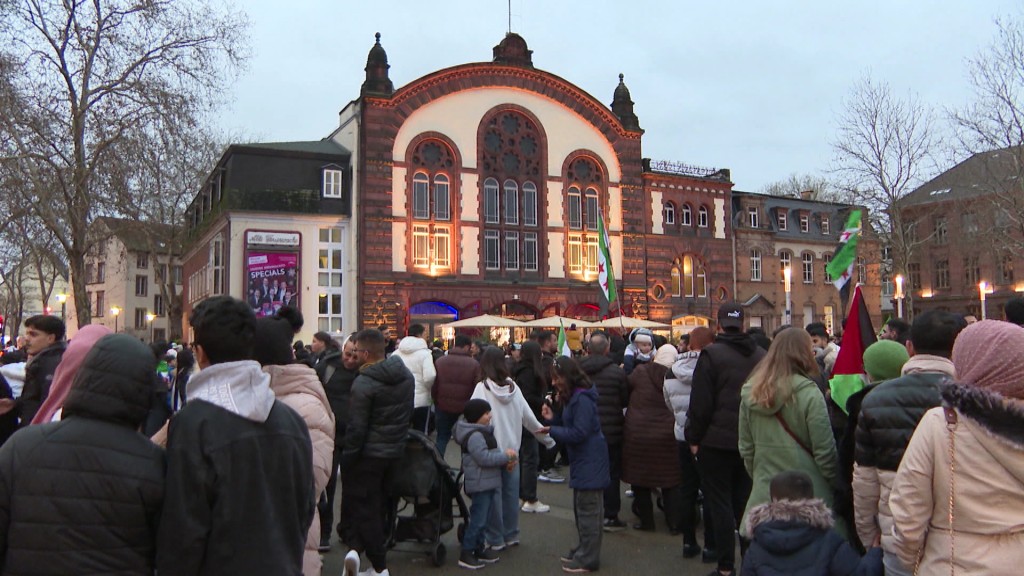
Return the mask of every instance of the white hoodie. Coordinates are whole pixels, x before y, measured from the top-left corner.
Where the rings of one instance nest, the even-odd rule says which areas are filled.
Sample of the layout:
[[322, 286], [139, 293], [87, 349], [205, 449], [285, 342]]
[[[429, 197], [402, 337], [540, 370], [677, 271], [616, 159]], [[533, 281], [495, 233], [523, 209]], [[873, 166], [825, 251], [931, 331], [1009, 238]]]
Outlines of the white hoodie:
[[415, 382], [414, 407], [430, 406], [432, 402], [431, 388], [436, 378], [436, 370], [434, 365], [432, 353], [424, 339], [419, 337], [407, 336], [400, 341], [396, 351], [398, 356], [413, 375]]
[[263, 372], [259, 363], [251, 360], [211, 364], [192, 376], [186, 386], [186, 395], [189, 401], [199, 399], [210, 403], [250, 420], [261, 423], [267, 421], [276, 397], [270, 387], [270, 376]]
[[543, 427], [537, 419], [514, 381], [508, 378], [504, 385], [499, 385], [488, 378], [477, 384], [471, 398], [485, 400], [490, 404], [492, 417], [491, 424], [494, 428], [494, 436], [498, 447], [503, 451], [511, 448], [518, 452], [521, 444], [523, 427], [531, 432], [548, 448], [555, 446], [555, 441], [546, 433], [537, 434], [537, 430]]

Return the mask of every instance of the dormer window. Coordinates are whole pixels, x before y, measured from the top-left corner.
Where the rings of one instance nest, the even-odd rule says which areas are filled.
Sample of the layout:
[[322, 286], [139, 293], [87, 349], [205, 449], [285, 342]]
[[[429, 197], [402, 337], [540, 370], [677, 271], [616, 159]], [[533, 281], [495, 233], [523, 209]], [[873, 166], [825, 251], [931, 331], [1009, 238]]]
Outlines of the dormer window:
[[823, 215], [820, 222], [821, 230], [822, 235], [830, 235], [830, 221], [828, 215]]
[[756, 206], [748, 206], [748, 220], [750, 228], [758, 228], [759, 224], [758, 211]]
[[800, 217], [800, 229], [801, 233], [809, 233], [809, 215], [806, 213], [801, 213], [799, 219]]
[[323, 169], [323, 189], [322, 193], [324, 198], [334, 198], [338, 199], [342, 198], [342, 171], [337, 169]]
[[788, 227], [788, 218], [786, 210], [779, 210], [777, 214], [778, 228], [781, 231], [786, 231]]

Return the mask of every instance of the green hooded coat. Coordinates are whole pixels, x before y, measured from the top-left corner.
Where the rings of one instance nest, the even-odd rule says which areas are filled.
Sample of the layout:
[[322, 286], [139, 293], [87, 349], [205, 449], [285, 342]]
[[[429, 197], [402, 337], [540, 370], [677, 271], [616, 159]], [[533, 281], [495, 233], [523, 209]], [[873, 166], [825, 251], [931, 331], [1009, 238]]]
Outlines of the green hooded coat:
[[[747, 514], [752, 507], [771, 501], [769, 486], [772, 477], [783, 471], [798, 470], [808, 473], [814, 485], [815, 497], [823, 499], [831, 508], [838, 471], [837, 453], [823, 394], [814, 382], [802, 375], [794, 375], [780, 389], [773, 406], [769, 408], [754, 404], [751, 398], [752, 383], [748, 382], [742, 387], [739, 420], [739, 449], [746, 469], [754, 482], [740, 529], [742, 534], [746, 533]], [[789, 428], [811, 452], [806, 450], [790, 436], [776, 417], [776, 413], [780, 413]]]

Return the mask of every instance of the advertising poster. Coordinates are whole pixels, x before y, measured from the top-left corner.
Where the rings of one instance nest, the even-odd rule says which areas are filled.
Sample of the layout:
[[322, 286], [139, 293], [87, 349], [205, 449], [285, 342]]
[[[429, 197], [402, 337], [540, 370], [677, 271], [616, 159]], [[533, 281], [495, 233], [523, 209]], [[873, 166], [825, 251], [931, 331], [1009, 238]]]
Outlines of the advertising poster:
[[249, 251], [247, 260], [248, 300], [257, 317], [273, 316], [284, 304], [298, 307], [297, 274], [298, 253], [290, 253]]

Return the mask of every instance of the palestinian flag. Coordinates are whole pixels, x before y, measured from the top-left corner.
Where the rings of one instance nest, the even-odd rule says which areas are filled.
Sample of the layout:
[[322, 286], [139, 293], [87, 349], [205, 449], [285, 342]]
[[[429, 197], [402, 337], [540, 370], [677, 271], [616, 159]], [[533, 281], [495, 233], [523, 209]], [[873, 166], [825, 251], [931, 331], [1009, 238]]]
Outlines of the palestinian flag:
[[865, 349], [877, 340], [862, 294], [860, 286], [856, 286], [849, 316], [846, 320], [840, 349], [829, 384], [832, 399], [843, 411], [847, 412], [846, 403], [849, 398], [865, 386], [866, 378], [864, 374], [863, 357]]

